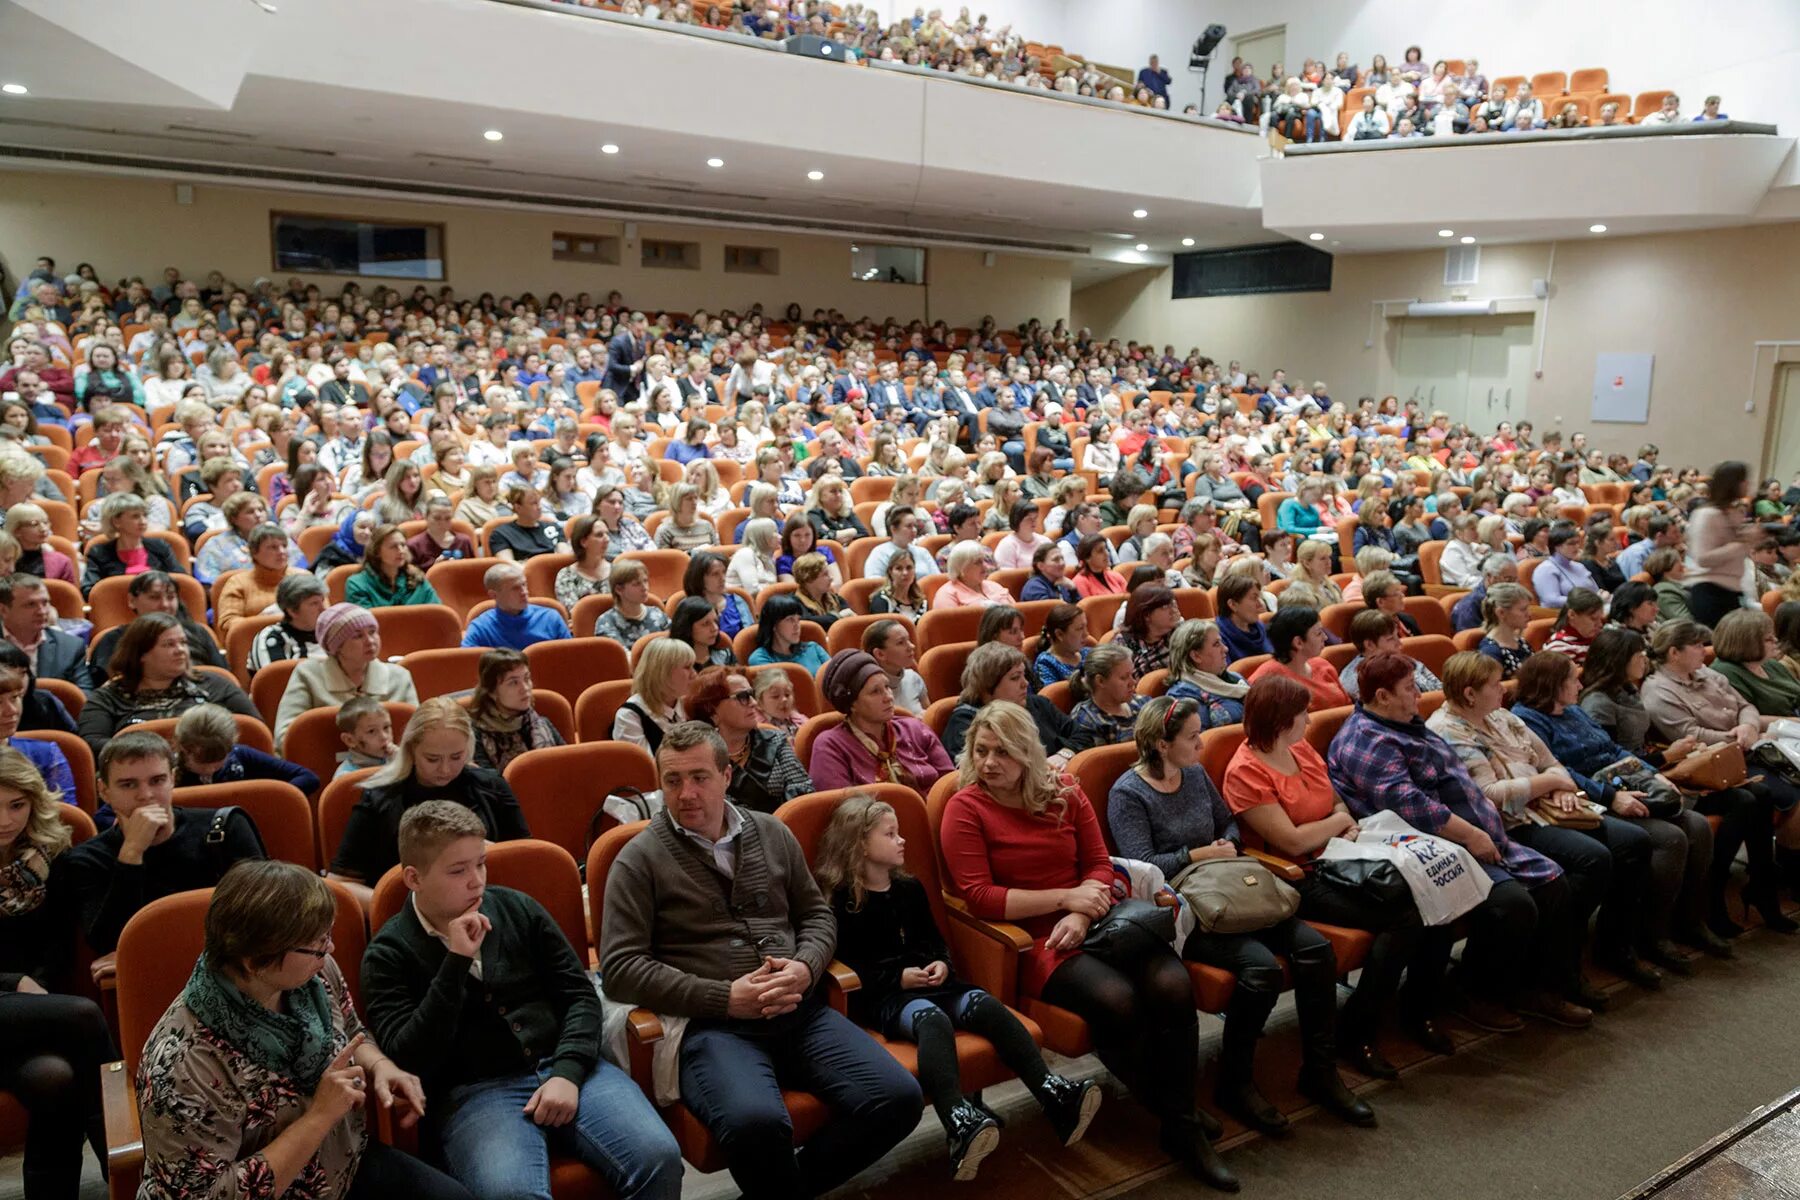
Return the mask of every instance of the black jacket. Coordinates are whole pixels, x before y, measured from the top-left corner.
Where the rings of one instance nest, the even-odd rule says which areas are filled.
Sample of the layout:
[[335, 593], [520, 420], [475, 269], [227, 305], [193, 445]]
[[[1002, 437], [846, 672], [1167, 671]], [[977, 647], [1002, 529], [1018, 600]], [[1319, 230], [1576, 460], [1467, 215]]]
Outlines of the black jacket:
[[771, 814], [784, 803], [814, 790], [811, 779], [796, 757], [787, 738], [777, 731], [759, 728], [751, 731], [748, 744], [748, 761], [741, 768], [734, 763], [728, 793], [729, 798], [742, 807]]
[[91, 676], [86, 656], [86, 648], [80, 639], [51, 625], [44, 632], [44, 639], [38, 648], [35, 674], [36, 678], [58, 679], [73, 683], [88, 692], [101, 681]]
[[[81, 590], [85, 596], [100, 579], [126, 574], [125, 564], [119, 559], [112, 540], [91, 543], [88, 548], [81, 583]], [[189, 574], [181, 566], [167, 544], [159, 538], [145, 537], [142, 543], [148, 558], [147, 569], [178, 575]]]
[[[1043, 696], [1035, 693], [1027, 696], [1026, 707], [1033, 719], [1046, 755], [1052, 755], [1073, 745], [1074, 727], [1071, 718]], [[942, 740], [947, 751], [953, 760], [959, 757], [964, 745], [969, 727], [980, 706], [960, 702], [953, 711], [946, 725]]]
[[413, 779], [363, 790], [363, 795], [352, 810], [345, 831], [330, 866], [331, 873], [356, 877], [373, 887], [387, 870], [398, 863], [398, 825], [404, 812], [427, 800], [444, 799], [460, 802], [481, 817], [491, 840], [498, 841], [525, 839], [531, 835], [513, 792], [499, 773], [471, 766], [442, 788], [423, 788]]

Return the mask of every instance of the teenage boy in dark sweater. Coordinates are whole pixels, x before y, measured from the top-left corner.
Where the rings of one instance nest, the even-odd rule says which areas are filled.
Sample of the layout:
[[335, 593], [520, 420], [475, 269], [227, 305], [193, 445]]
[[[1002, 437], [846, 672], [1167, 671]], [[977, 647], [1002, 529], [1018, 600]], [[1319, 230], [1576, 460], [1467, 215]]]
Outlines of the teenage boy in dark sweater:
[[581, 961], [547, 910], [525, 893], [486, 885], [486, 830], [475, 812], [450, 800], [419, 803], [402, 816], [397, 837], [409, 902], [374, 936], [363, 961], [362, 986], [368, 1023], [388, 1055], [422, 1079], [446, 1166], [476, 1196], [548, 1196], [551, 1146], [576, 1156], [602, 1176], [622, 1200], [678, 1200], [684, 1168], [673, 1136], [629, 1076], [600, 1055], [601, 1004]]

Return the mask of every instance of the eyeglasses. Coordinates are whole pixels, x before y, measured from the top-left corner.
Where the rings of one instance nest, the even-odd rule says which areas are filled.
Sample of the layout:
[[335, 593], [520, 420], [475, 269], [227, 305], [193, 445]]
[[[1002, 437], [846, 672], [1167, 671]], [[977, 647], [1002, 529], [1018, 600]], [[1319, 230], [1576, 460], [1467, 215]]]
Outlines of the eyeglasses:
[[755, 699], [754, 691], [747, 688], [730, 694], [728, 698], [738, 703], [746, 705], [750, 705], [754, 703]]
[[304, 954], [321, 961], [330, 955], [334, 948], [334, 942], [328, 933], [323, 948], [295, 947], [291, 948], [289, 952]]

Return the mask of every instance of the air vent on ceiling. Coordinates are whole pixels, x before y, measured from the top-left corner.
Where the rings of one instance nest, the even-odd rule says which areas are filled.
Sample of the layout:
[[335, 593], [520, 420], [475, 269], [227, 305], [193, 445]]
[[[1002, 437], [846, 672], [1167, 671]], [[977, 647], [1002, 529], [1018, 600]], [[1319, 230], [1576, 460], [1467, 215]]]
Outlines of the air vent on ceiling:
[[208, 137], [238, 140], [253, 140], [255, 135], [245, 132], [179, 124], [169, 124], [164, 127], [169, 133], [203, 135]]
[[462, 156], [423, 152], [414, 152], [412, 158], [429, 163], [451, 163], [463, 165], [487, 167], [492, 165], [492, 160], [483, 158]]
[[1451, 287], [1475, 285], [1478, 281], [1480, 246], [1471, 244], [1446, 247], [1445, 254], [1444, 285]]

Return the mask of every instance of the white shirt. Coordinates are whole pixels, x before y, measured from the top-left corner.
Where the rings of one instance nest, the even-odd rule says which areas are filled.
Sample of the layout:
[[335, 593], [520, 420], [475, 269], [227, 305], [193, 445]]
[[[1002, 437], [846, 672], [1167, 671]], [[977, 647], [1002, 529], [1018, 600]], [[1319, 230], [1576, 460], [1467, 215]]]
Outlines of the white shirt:
[[720, 838], [715, 841], [676, 822], [675, 826], [677, 830], [711, 856], [714, 866], [728, 878], [735, 878], [736, 840], [744, 826], [744, 819], [735, 805], [725, 802], [725, 826]]
[[896, 706], [914, 716], [921, 716], [931, 701], [921, 675], [916, 670], [908, 669], [896, 677], [890, 674]]
[[[888, 565], [897, 554], [902, 552], [902, 548], [891, 542], [878, 547], [864, 563], [864, 578], [885, 578]], [[916, 573], [919, 580], [938, 571], [929, 553], [915, 542], [904, 548], [914, 561]]]

